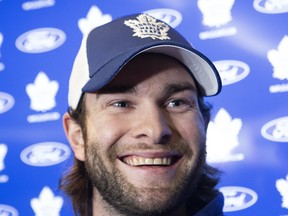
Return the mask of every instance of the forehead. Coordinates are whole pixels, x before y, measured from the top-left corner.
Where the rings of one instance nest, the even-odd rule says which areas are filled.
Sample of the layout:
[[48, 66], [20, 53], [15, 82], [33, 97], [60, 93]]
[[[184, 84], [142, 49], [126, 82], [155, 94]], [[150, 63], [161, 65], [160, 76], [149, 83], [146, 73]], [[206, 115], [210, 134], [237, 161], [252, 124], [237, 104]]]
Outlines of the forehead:
[[177, 60], [169, 56], [161, 54], [149, 53], [144, 53], [139, 55], [126, 64], [112, 80], [111, 82], [97, 92], [105, 91], [105, 89], [113, 88], [115, 86], [132, 86], [141, 85], [141, 83], [148, 83], [149, 80], [151, 85], [169, 82], [180, 83], [185, 81], [191, 83], [196, 89], [195, 83], [189, 70], [181, 63]]

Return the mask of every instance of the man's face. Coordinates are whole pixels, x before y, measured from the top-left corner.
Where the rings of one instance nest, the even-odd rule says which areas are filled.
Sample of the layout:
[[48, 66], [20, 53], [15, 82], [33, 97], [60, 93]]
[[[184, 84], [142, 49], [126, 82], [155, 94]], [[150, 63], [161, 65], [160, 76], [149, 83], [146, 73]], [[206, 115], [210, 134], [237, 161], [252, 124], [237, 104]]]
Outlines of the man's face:
[[150, 213], [159, 213], [169, 211], [184, 201], [195, 187], [205, 161], [205, 132], [203, 119], [198, 107], [197, 92], [193, 79], [179, 62], [167, 56], [154, 54], [145, 54], [137, 57], [126, 65], [114, 79], [106, 86], [96, 93], [89, 93], [85, 94], [86, 116], [86, 126], [87, 134], [84, 134], [85, 144], [85, 163], [95, 188], [94, 195], [94, 203], [103, 200], [119, 212], [134, 215], [146, 215]]

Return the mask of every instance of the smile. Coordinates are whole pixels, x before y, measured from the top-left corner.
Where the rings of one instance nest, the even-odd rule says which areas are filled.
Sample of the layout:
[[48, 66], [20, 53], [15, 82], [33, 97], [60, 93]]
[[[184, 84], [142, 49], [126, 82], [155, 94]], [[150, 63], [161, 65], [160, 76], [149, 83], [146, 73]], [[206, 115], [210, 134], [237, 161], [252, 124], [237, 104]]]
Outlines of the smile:
[[163, 157], [149, 158], [137, 156], [131, 156], [127, 157], [124, 157], [122, 161], [127, 164], [131, 166], [169, 166], [174, 164], [179, 158], [179, 157], [172, 156], [168, 157]]

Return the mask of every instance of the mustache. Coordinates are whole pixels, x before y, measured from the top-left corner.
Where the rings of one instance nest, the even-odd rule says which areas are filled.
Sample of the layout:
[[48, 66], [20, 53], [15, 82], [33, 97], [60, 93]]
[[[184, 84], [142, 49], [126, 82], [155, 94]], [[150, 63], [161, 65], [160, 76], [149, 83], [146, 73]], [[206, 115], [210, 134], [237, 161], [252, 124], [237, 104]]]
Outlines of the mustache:
[[[168, 144], [150, 144], [146, 143], [126, 144], [120, 144], [111, 146], [110, 157], [113, 158], [117, 157], [117, 155], [130, 151], [132, 152], [135, 151], [158, 151], [169, 152], [173, 152], [190, 157], [192, 157], [193, 153], [190, 146], [185, 142], [183, 141], [180, 141], [176, 142], [172, 142]], [[205, 148], [205, 143], [201, 142], [194, 145], [199, 145], [199, 148], [205, 151], [206, 147]]]

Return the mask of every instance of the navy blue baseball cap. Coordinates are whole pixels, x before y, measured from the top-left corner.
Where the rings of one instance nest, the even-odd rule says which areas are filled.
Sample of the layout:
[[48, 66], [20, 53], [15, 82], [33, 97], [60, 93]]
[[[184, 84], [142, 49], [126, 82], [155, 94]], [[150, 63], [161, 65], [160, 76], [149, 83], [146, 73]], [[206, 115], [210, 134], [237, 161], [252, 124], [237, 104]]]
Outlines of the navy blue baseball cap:
[[217, 95], [221, 90], [221, 80], [218, 71], [210, 60], [204, 55], [192, 47], [190, 43], [180, 34], [174, 29], [164, 22], [153, 17], [147, 14], [136, 14], [116, 19], [106, 24], [95, 28], [90, 32], [84, 36], [78, 53], [75, 59], [72, 70], [69, 83], [68, 103], [71, 108], [76, 109], [83, 93], [88, 92], [95, 92], [108, 84], [127, 63], [136, 56], [145, 52], [165, 54], [174, 58], [183, 63], [187, 68], [197, 83], [199, 92], [204, 96], [210, 96]]

